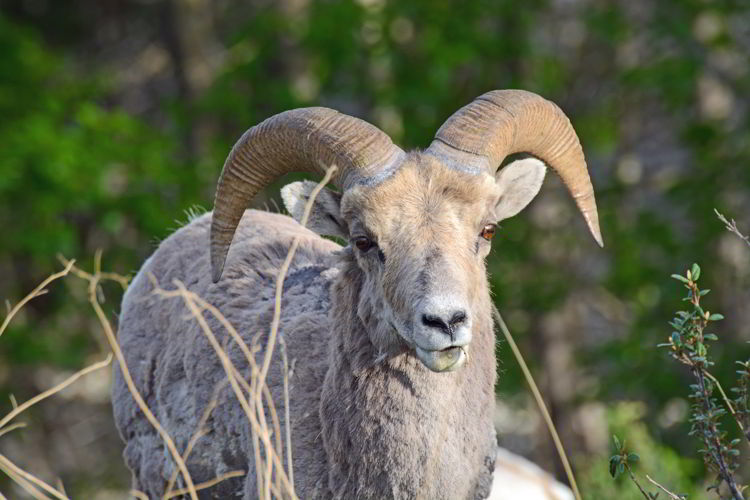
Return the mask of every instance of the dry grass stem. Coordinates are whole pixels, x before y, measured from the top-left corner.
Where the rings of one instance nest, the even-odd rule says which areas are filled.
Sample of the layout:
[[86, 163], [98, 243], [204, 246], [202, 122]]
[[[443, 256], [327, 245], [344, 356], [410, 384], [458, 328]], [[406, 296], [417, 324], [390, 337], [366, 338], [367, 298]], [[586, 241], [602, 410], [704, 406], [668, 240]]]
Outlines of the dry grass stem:
[[[256, 382], [261, 387], [265, 385], [265, 380], [268, 372], [275, 348], [276, 341], [281, 315], [281, 301], [284, 281], [299, 244], [299, 237], [295, 237], [293, 240], [286, 257], [278, 273], [276, 282], [274, 312], [271, 324], [271, 328], [265, 350], [262, 366]], [[331, 165], [326, 168], [326, 172], [323, 178], [316, 186], [311, 193], [309, 198], [306, 203], [303, 215], [300, 221], [301, 226], [306, 227], [314, 203], [319, 193], [330, 180], [333, 175], [337, 170], [337, 165]], [[256, 391], [256, 403], [258, 407], [262, 407], [261, 396], [261, 391]], [[265, 484], [269, 486], [270, 482], [268, 476], [270, 468], [266, 472], [267, 475]], [[289, 457], [287, 462], [291, 463], [291, 457]]]
[[77, 372], [59, 384], [35, 396], [22, 404], [17, 406], [0, 421], [0, 430], [14, 418], [27, 409], [37, 403], [59, 392], [76, 381], [81, 377], [91, 372], [108, 366], [112, 360], [111, 352], [105, 359], [81, 370]]
[[[144, 415], [159, 434], [164, 442], [183, 476], [192, 500], [199, 500], [192, 479], [187, 468], [178, 451], [172, 439], [156, 418], [148, 407], [137, 389], [116, 338], [114, 331], [98, 301], [97, 292], [101, 279], [111, 279], [101, 274], [101, 252], [98, 251], [95, 256], [94, 265], [94, 274], [88, 273], [78, 268], [62, 257], [63, 262], [70, 265], [70, 269], [74, 274], [88, 282], [89, 301], [94, 309], [112, 350], [118, 362], [125, 381], [131, 394]], [[121, 277], [114, 280], [127, 287], [127, 279]]]
[[737, 227], [736, 222], [734, 219], [729, 220], [722, 214], [716, 209], [713, 210], [721, 222], [725, 224], [726, 229], [736, 235], [741, 239], [750, 247], [750, 236], [742, 234]]
[[61, 478], [58, 477], [56, 482], [57, 488], [58, 490], [66, 496], [67, 496], [67, 492], [66, 491], [63, 483]]
[[[281, 311], [281, 297], [283, 289], [283, 283], [287, 272], [299, 244], [299, 238], [295, 237], [284, 261], [279, 271], [276, 282], [274, 315], [271, 324], [271, 328], [258, 383], [263, 384], [267, 375], [274, 349], [280, 321]], [[309, 218], [310, 213], [315, 200], [322, 189], [330, 180], [332, 176], [337, 170], [336, 165], [332, 165], [326, 169], [326, 173], [324, 177], [312, 191], [306, 205], [300, 223], [304, 228]]]
[[[269, 370], [275, 347], [281, 315], [281, 299], [284, 281], [299, 244], [299, 237], [295, 237], [279, 270], [276, 281], [274, 313], [272, 318], [271, 327], [260, 371], [258, 375], [256, 384], [262, 387], [265, 385], [265, 380]], [[306, 226], [312, 207], [318, 195], [323, 188], [330, 180], [337, 169], [336, 165], [332, 165], [327, 168], [323, 178], [316, 186], [313, 190], [306, 204], [300, 223], [304, 228]], [[261, 400], [261, 391], [255, 390], [256, 405], [259, 409], [263, 407]], [[270, 466], [266, 469], [265, 484], [270, 485]], [[267, 489], [265, 498], [269, 498]]]
[[[274, 434], [276, 447], [275, 452], [278, 457], [283, 457], [283, 450], [281, 428], [272, 395], [266, 384], [265, 383], [262, 387], [263, 392], [266, 399], [269, 403], [269, 411], [271, 416], [273, 428], [274, 429], [272, 433]], [[267, 485], [270, 481], [272, 470], [272, 462], [269, 460], [267, 464], [266, 477]], [[281, 488], [279, 475], [277, 473], [276, 478], [276, 489], [280, 490]]]
[[26, 423], [22, 422], [18, 422], [10, 425], [4, 428], [0, 429], [0, 437], [14, 430], [21, 428], [26, 427]]
[[719, 391], [721, 395], [724, 402], [725, 403], [739, 428], [745, 436], [745, 429], [740, 417], [736, 412], [730, 400], [723, 389], [719, 381], [708, 371], [704, 371], [704, 375], [711, 380]]
[[[203, 299], [199, 295], [189, 292], [195, 303], [202, 309], [206, 310], [222, 325], [242, 351], [247, 361], [251, 368], [251, 378], [254, 387], [257, 378], [258, 368], [253, 354], [235, 328], [217, 308]], [[256, 473], [256, 477], [261, 478], [263, 469], [259, 446], [260, 446], [258, 435], [251, 428], [251, 436], [255, 461]], [[154, 289], [154, 293], [163, 297], [179, 297], [183, 295], [178, 291], [174, 291], [170, 292], [163, 289], [158, 282], [153, 274], [149, 272], [148, 277], [151, 282]], [[262, 484], [258, 480], [258, 498], [262, 497]], [[263, 421], [266, 415], [259, 413], [259, 419]], [[252, 397], [251, 402], [254, 408], [256, 398]], [[249, 390], [250, 394], [255, 394], [255, 388]], [[244, 382], [244, 378], [237, 377]]]
[[279, 338], [281, 347], [282, 359], [283, 386], [284, 398], [285, 426], [286, 446], [287, 444], [286, 456], [288, 467], [287, 475], [288, 475], [290, 483], [294, 486], [292, 459], [291, 430], [289, 391], [289, 368], [286, 344], [282, 334]]
[[[252, 385], [247, 382], [239, 371], [232, 365], [237, 380], [243, 388], [248, 394], [248, 401], [251, 407], [257, 409], [257, 417], [262, 424], [265, 419], [265, 413], [264, 408], [257, 408], [256, 404], [254, 382]], [[260, 445], [257, 433], [251, 432], [254, 442], [254, 452], [255, 456], [257, 477], [269, 478], [268, 471], [271, 467], [271, 461], [268, 461], [266, 468], [263, 467], [263, 460], [260, 455]], [[281, 458], [281, 447], [278, 440], [280, 433], [275, 405], [270, 392], [266, 384], [263, 387], [263, 392], [274, 420], [276, 431], [276, 453]], [[259, 498], [264, 496], [263, 491], [263, 482], [258, 480]], [[270, 439], [272, 432], [268, 430], [267, 425], [262, 425], [262, 432], [267, 434]], [[276, 477], [276, 488], [280, 489], [279, 477]], [[254, 374], [257, 378], [257, 369]], [[253, 376], [252, 381], [256, 380]]]
[[0, 462], [0, 469], [22, 488], [34, 498], [38, 500], [52, 500], [51, 498], [43, 493], [38, 489], [31, 483], [7, 468]]
[[[164, 298], [176, 297], [183, 298], [191, 312], [192, 316], [197, 319], [201, 328], [205, 324], [204, 334], [208, 336], [210, 331], [209, 342], [218, 349], [217, 354], [223, 363], [222, 355], [218, 353], [223, 353], [227, 360], [229, 369], [234, 375], [232, 379], [228, 376], [227, 381], [238, 381], [244, 385], [247, 391], [252, 391], [245, 380], [237, 374], [239, 373], [228, 358], [205, 321], [201, 313], [201, 309], [208, 310], [231, 334], [236, 335], [238, 343], [251, 361], [251, 366], [255, 367], [255, 361], [246, 345], [234, 328], [217, 308], [208, 303], [196, 294], [187, 290], [181, 282], [175, 282], [179, 289], [170, 291], [161, 288], [155, 277], [150, 274], [150, 279], [154, 288], [153, 293]], [[256, 477], [261, 478], [263, 469], [260, 454], [257, 427], [261, 425], [251, 416], [254, 412], [248, 413], [243, 405], [251, 425], [251, 431], [255, 456]], [[258, 480], [259, 498], [263, 497], [262, 484]], [[254, 403], [254, 397], [249, 401]]]
[[[209, 430], [205, 427], [207, 422], [218, 403], [218, 395], [220, 391], [229, 381], [225, 380], [217, 385], [214, 396], [204, 410], [195, 432], [191, 437], [186, 447], [183, 457], [183, 461], [187, 463], [190, 455], [196, 443], [204, 436], [209, 433]], [[171, 492], [177, 479], [179, 470], [175, 470], [172, 474], [165, 490], [165, 497]]]
[[[67, 496], [57, 490], [40, 479], [17, 466], [6, 457], [0, 453], [0, 465], [6, 472], [10, 471], [14, 474], [10, 477], [14, 475], [22, 478], [27, 482], [32, 483], [45, 491], [54, 497], [63, 500], [69, 500]], [[16, 482], [20, 483], [16, 478]]]
[[[259, 369], [253, 353], [236, 330], [219, 310], [196, 294], [187, 290], [181, 282], [175, 281], [176, 290], [167, 291], [161, 287], [153, 275], [148, 275], [154, 287], [154, 293], [163, 297], [181, 297], [219, 357], [231, 386], [251, 426], [259, 498], [270, 498], [272, 491], [280, 497], [282, 486], [294, 498], [294, 488], [290, 478], [292, 474], [291, 451], [291, 431], [289, 425], [288, 362], [285, 349], [282, 353], [284, 384], [284, 394], [288, 474], [283, 467], [283, 446], [281, 425], [272, 395], [265, 381], [270, 365], [278, 333], [281, 309], [281, 297], [284, 279], [299, 244], [299, 239], [295, 237], [277, 276], [274, 314], [261, 368]], [[225, 329], [242, 351], [251, 370], [250, 385], [244, 378], [228, 357], [225, 349], [219, 343], [203, 316], [204, 311], [209, 312]], [[301, 223], [305, 227], [314, 202], [321, 189], [326, 185], [337, 168], [333, 165], [327, 169], [324, 177], [313, 191], [305, 207]], [[268, 428], [265, 413], [266, 404], [272, 421], [273, 431]], [[266, 461], [260, 456], [260, 440], [265, 450]], [[276, 465], [275, 485], [271, 483], [274, 469]], [[271, 433], [275, 434], [275, 449], [271, 442]], [[245, 398], [242, 389], [248, 392], [249, 400]], [[170, 481], [170, 489], [174, 482]]]
[[[182, 297], [189, 310], [198, 323], [207, 339], [215, 351], [221, 362], [231, 386], [251, 426], [252, 432], [257, 433], [265, 448], [267, 457], [274, 462], [282, 482], [292, 498], [296, 497], [286, 476], [280, 458], [276, 454], [267, 429], [265, 431], [244, 395], [236, 374], [236, 370], [228, 356], [219, 343], [203, 315], [202, 310], [195, 299], [198, 295], [187, 290], [182, 282], [175, 280], [176, 290], [166, 290], [158, 288], [153, 291], [159, 295], [166, 297], [173, 297], [178, 296]], [[264, 492], [272, 486], [266, 481]], [[265, 476], [258, 476], [259, 480]]]
[[647, 480], [660, 489], [670, 498], [674, 500], [686, 500], [688, 496], [676, 494], [672, 492], [663, 486], [653, 479], [648, 475], [646, 475]]
[[[67, 275], [74, 265], [75, 261], [71, 259], [64, 269], [49, 276], [13, 307], [9, 309], [9, 311], [0, 328], [0, 335], [1, 337], [12, 319], [25, 304], [34, 298], [47, 293], [46, 286], [58, 279]], [[10, 305], [7, 301], [6, 304]]]
[[542, 396], [527, 365], [521, 353], [507, 327], [497, 307], [493, 303], [493, 316], [500, 327], [519, 365], [530, 388], [547, 426], [552, 436], [556, 448], [575, 496], [576, 500], [583, 500], [581, 495], [566, 453]]
[[[196, 491], [198, 491], [209, 488], [216, 485], [225, 480], [236, 477], [242, 477], [247, 473], [244, 471], [239, 470], [226, 473], [218, 477], [211, 480], [200, 483], [195, 486]], [[169, 494], [164, 496], [164, 500], [167, 500], [178, 496], [185, 495], [189, 491], [186, 489], [179, 489]]]
[[0, 465], [0, 469], [22, 488], [34, 498], [38, 500], [40, 499], [45, 500], [52, 500], [52, 499], [40, 491], [31, 483], [27, 481], [22, 477], [16, 474], [11, 470], [7, 469], [1, 462]]
[[[263, 431], [269, 435], [269, 439], [272, 435], [275, 437], [276, 453], [279, 457], [283, 457], [283, 447], [280, 423], [273, 398], [267, 384], [264, 384], [262, 388], [263, 394], [272, 419], [273, 431], [269, 431], [267, 426], [263, 426]], [[245, 380], [241, 373], [240, 373], [233, 364], [232, 368], [237, 380], [250, 397], [249, 402], [253, 406], [255, 399], [255, 388]], [[265, 478], [270, 477], [271, 465], [271, 461], [267, 461], [266, 467]], [[276, 476], [276, 489], [281, 490], [280, 477]], [[257, 411], [258, 419], [265, 419], [265, 413]], [[258, 459], [262, 465], [262, 459], [258, 456]]]
[[138, 499], [139, 500], [149, 500], [149, 497], [144, 493], [138, 490], [131, 489], [129, 492], [130, 495]]

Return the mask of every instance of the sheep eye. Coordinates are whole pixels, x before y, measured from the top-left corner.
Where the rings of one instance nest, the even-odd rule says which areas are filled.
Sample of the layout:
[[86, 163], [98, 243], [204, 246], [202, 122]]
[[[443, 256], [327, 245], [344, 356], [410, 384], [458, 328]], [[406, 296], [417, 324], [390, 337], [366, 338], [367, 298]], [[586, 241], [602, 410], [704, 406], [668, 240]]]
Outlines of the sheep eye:
[[485, 225], [480, 233], [480, 236], [484, 238], [485, 240], [490, 241], [493, 237], [495, 235], [497, 226], [494, 224], [488, 224], [486, 225]]
[[375, 245], [368, 237], [361, 236], [354, 239], [354, 245], [362, 252], [366, 252]]

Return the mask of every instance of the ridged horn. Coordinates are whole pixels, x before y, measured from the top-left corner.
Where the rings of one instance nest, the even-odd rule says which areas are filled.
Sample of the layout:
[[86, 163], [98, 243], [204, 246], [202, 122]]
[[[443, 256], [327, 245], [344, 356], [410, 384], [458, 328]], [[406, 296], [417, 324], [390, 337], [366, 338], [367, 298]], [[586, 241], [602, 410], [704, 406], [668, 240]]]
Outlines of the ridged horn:
[[453, 168], [477, 173], [484, 168], [494, 174], [506, 156], [517, 153], [528, 153], [537, 157], [558, 173], [575, 201], [587, 224], [592, 235], [599, 245], [603, 246], [593, 188], [579, 140], [569, 120], [557, 105], [533, 93], [520, 90], [496, 90], [485, 93], [453, 114], [440, 128], [426, 153], [434, 155]]
[[374, 183], [387, 176], [403, 161], [404, 154], [383, 131], [364, 121], [327, 108], [315, 107], [296, 109], [280, 113], [249, 129], [236, 143], [226, 160], [218, 183], [210, 232], [210, 254], [213, 282], [220, 279], [231, 242], [242, 215], [256, 194], [282, 175], [292, 172], [307, 172], [322, 175], [329, 166], [335, 164], [338, 168], [332, 182], [344, 190], [361, 183]]

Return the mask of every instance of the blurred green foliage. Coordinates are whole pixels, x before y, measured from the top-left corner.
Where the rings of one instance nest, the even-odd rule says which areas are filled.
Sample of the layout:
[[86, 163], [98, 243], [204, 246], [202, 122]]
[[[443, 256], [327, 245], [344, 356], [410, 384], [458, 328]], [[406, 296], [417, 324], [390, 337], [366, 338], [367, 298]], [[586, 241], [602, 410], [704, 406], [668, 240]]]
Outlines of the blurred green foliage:
[[[659, 491], [644, 478], [647, 474], [672, 491], [679, 494], [685, 494], [692, 500], [711, 498], [705, 491], [707, 485], [693, 481], [689, 478], [699, 476], [702, 472], [702, 463], [698, 457], [681, 457], [672, 449], [654, 439], [643, 419], [646, 413], [646, 408], [642, 403], [632, 402], [621, 402], [611, 408], [607, 413], [608, 427], [618, 436], [628, 436], [622, 444], [629, 450], [636, 450], [639, 458], [632, 466], [638, 481], [650, 492]], [[607, 461], [605, 456], [584, 458], [583, 469], [590, 471], [583, 478], [582, 490], [589, 499], [643, 500], [643, 496], [633, 484], [627, 474], [620, 474], [615, 482], [606, 467], [601, 465]], [[658, 498], [665, 497], [663, 491]]]
[[[0, 224], [3, 228], [2, 250], [3, 296], [9, 299], [21, 298], [44, 275], [59, 267], [55, 254], [86, 258], [98, 247], [105, 247], [110, 265], [126, 272], [135, 268], [144, 251], [136, 252], [142, 235], [164, 235], [174, 217], [169, 213], [179, 211], [195, 194], [194, 182], [183, 183], [184, 176], [173, 157], [174, 141], [137, 118], [117, 109], [108, 109], [98, 101], [105, 97], [105, 86], [96, 75], [83, 76], [70, 71], [62, 58], [45, 48], [39, 36], [27, 28], [21, 28], [0, 17], [0, 107], [4, 118], [0, 124]], [[46, 360], [76, 367], [83, 358], [89, 332], [61, 329], [60, 320], [71, 311], [64, 294], [56, 293], [30, 306], [39, 309], [39, 318], [45, 323], [40, 333], [38, 324], [15, 327], [24, 331], [4, 337], [1, 352], [14, 363], [32, 363]]]
[[[214, 184], [227, 151], [246, 128], [286, 108], [325, 105], [373, 121], [406, 148], [426, 147], [440, 124], [454, 111], [484, 91], [499, 88], [522, 88], [540, 93], [565, 109], [582, 139], [597, 194], [606, 249], [596, 248], [560, 183], [550, 175], [541, 195], [526, 213], [504, 224], [489, 264], [496, 299], [542, 380], [565, 439], [574, 444], [594, 430], [581, 427], [578, 416], [584, 404], [608, 405], [620, 400], [642, 400], [641, 438], [628, 434], [645, 460], [663, 461], [669, 474], [653, 473], [687, 492], [704, 477], [701, 469], [679, 455], [694, 455], [685, 423], [658, 424], [671, 401], [682, 394], [687, 375], [664, 362], [666, 356], [652, 347], [666, 338], [675, 285], [662, 278], [696, 260], [703, 263], [712, 295], [727, 318], [718, 330], [725, 343], [714, 348], [718, 378], [733, 374], [732, 360], [750, 353], [738, 340], [750, 338], [750, 259], [714, 217], [713, 207], [750, 225], [750, 101], [750, 6], [741, 0], [499, 1], [300, 0], [237, 2], [170, 0], [152, 2], [76, 0], [66, 7], [55, 1], [0, 1], [0, 228], [0, 297], [15, 301], [58, 266], [55, 254], [89, 260], [98, 247], [104, 250], [106, 269], [132, 273], [194, 205], [211, 207]], [[78, 367], [97, 345], [79, 288], [68, 284], [31, 303], [0, 341], [0, 363], [11, 375], [0, 373], [0, 388], [33, 391], [13, 375], [19, 368]], [[631, 498], [608, 489], [606, 462], [580, 459], [592, 498]], [[498, 391], [503, 395], [525, 390], [508, 352], [500, 346], [501, 376]], [[262, 203], [275, 196], [282, 181], [271, 187]], [[527, 451], [538, 458], [549, 455], [541, 448]], [[581, 444], [580, 457], [592, 451]]]

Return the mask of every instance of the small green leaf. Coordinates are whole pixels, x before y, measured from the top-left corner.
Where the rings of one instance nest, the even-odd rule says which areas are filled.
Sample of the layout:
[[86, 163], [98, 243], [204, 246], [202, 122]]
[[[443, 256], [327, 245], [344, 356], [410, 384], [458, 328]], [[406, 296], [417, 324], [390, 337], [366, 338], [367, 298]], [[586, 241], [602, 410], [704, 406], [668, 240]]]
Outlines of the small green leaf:
[[621, 451], [621, 445], [620, 441], [615, 434], [614, 436], [613, 434], [613, 439], [616, 451]]
[[707, 351], [705, 346], [702, 342], [698, 342], [696, 345], [696, 351], [698, 355], [702, 357], [706, 356]]
[[614, 478], [618, 477], [617, 476], [617, 467], [620, 461], [620, 457], [617, 455], [610, 457], [609, 469], [610, 475]]
[[690, 282], [689, 281], [686, 277], [676, 274], [672, 274], [671, 276], [672, 278], [680, 281], [686, 284]]
[[700, 276], [700, 270], [701, 272], [699, 265], [695, 262], [692, 266], [691, 270], [692, 278], [693, 281], [698, 281], [698, 280]]
[[635, 453], [630, 453], [628, 456], [628, 462], [632, 464], [638, 462], [640, 459], [639, 455]]
[[724, 319], [724, 317], [723, 315], [718, 313], [713, 313], [715, 314], [711, 314], [708, 319], [710, 321], [718, 321]]
[[715, 334], [709, 333], [705, 333], [704, 335], [704, 339], [707, 340], [711, 340], [715, 341], [719, 339], [718, 338]]

